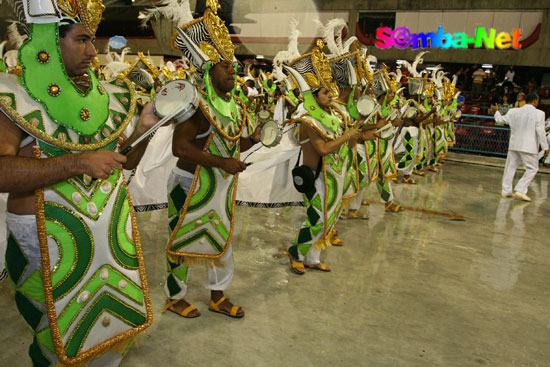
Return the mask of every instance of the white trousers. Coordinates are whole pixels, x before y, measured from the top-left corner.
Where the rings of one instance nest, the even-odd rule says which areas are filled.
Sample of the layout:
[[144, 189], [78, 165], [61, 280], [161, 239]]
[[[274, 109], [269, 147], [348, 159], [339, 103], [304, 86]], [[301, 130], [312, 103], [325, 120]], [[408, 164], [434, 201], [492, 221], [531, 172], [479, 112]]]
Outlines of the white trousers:
[[[514, 191], [527, 194], [528, 188], [529, 185], [534, 178], [538, 170], [538, 155], [511, 150], [509, 150], [508, 153], [502, 181], [502, 195], [511, 195]], [[525, 172], [516, 185], [513, 191], [513, 182], [515, 174], [520, 162], [524, 165]]]

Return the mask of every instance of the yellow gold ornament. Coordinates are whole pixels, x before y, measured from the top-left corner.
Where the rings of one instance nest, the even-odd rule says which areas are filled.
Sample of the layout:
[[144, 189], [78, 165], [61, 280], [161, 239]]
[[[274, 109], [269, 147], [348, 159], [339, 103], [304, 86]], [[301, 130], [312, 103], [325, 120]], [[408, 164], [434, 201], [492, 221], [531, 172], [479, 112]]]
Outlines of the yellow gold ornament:
[[218, 0], [207, 0], [206, 3], [206, 7], [211, 9], [214, 13], [217, 13], [217, 10], [221, 8], [221, 7], [219, 4]]
[[204, 19], [204, 24], [216, 48], [226, 61], [233, 61], [234, 57], [234, 46], [232, 42], [227, 28], [224, 23], [222, 19], [217, 16], [214, 12], [207, 10]]
[[61, 91], [61, 90], [60, 86], [54, 83], [50, 83], [48, 87], [48, 94], [53, 97], [56, 97], [60, 95]]
[[90, 119], [91, 115], [90, 110], [86, 108], [85, 107], [81, 109], [80, 114], [80, 118], [84, 121], [86, 121]]
[[322, 50], [324, 44], [322, 40], [317, 40], [317, 48], [314, 48], [312, 55], [312, 60], [313, 66], [319, 80], [323, 87], [331, 90], [332, 80], [332, 73], [329, 61], [327, 57]]
[[201, 41], [199, 45], [199, 47], [212, 62], [216, 63], [220, 62], [221, 58], [219, 53], [214, 46], [213, 46], [207, 42], [203, 41]]
[[50, 60], [50, 54], [45, 50], [40, 50], [37, 54], [37, 60], [42, 64], [47, 64]]
[[308, 85], [313, 88], [318, 88], [320, 85], [320, 83], [315, 74], [308, 72], [306, 73], [305, 73], [304, 77]]

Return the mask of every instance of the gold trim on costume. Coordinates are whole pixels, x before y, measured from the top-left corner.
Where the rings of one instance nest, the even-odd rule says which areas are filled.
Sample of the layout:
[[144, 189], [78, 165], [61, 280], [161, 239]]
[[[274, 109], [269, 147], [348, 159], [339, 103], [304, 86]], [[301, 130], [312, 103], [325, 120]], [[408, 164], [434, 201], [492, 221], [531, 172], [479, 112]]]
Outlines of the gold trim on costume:
[[125, 77], [121, 76], [117, 76], [117, 79], [121, 79], [127, 86], [131, 96], [130, 107], [125, 119], [115, 131], [108, 137], [96, 143], [84, 144], [75, 143], [63, 141], [50, 135], [34, 126], [33, 124], [26, 120], [14, 109], [2, 99], [0, 99], [0, 109], [5, 112], [8, 117], [28, 133], [36, 138], [56, 147], [67, 150], [76, 151], [88, 151], [97, 150], [109, 144], [118, 138], [126, 128], [134, 116], [136, 109], [136, 93], [130, 81]]

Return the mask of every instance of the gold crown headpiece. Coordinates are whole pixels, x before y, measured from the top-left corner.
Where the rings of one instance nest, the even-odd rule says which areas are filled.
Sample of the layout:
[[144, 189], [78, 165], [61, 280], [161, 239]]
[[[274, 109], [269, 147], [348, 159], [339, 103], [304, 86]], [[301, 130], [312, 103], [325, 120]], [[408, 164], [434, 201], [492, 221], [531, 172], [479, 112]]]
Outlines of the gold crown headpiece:
[[28, 24], [39, 23], [43, 24], [50, 23], [59, 23], [60, 25], [69, 24], [83, 24], [90, 33], [94, 34], [97, 30], [99, 24], [105, 7], [102, 0], [14, 0], [14, 10], [18, 19], [21, 23]]
[[[223, 60], [234, 61], [234, 47], [228, 30], [223, 20], [217, 15], [217, 11], [220, 7], [218, 0], [207, 0], [206, 5], [206, 9], [203, 16], [183, 25], [180, 28], [208, 59], [215, 64]], [[182, 36], [179, 32], [172, 35], [171, 44], [173, 48], [181, 51], [199, 71], [201, 67], [202, 60], [196, 60], [196, 54], [182, 38]]]
[[427, 97], [433, 97], [435, 92], [435, 83], [431, 81], [429, 81], [425, 83], [424, 88], [424, 92], [423, 94]]
[[289, 63], [289, 66], [296, 70], [300, 74], [301, 74], [309, 86], [314, 91], [318, 90], [323, 87], [328, 89], [335, 93], [337, 92], [336, 87], [333, 81], [331, 68], [327, 55], [323, 52], [324, 42], [320, 39], [318, 39], [312, 51], [301, 56]]

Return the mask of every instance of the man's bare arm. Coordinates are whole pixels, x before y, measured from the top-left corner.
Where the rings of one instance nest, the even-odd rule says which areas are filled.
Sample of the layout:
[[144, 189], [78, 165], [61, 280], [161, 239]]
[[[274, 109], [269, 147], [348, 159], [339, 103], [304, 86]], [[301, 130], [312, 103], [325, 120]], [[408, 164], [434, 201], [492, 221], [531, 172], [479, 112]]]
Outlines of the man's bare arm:
[[328, 141], [324, 140], [319, 133], [314, 130], [310, 127], [304, 124], [300, 127], [305, 131], [311, 142], [316, 152], [321, 156], [325, 156], [337, 150], [340, 146], [349, 141], [353, 140], [357, 141], [361, 137], [362, 133], [360, 129], [355, 128], [347, 131], [340, 137], [336, 139]]
[[0, 128], [2, 135], [0, 139], [0, 192], [26, 192], [49, 186], [70, 177], [82, 174], [86, 174], [98, 178], [107, 178], [113, 168], [122, 168], [125, 157], [117, 153], [106, 151], [90, 152], [78, 154], [68, 154], [53, 158], [41, 159], [17, 156], [23, 133], [19, 128], [0, 111]]
[[226, 158], [217, 156], [204, 151], [201, 147], [197, 146], [195, 138], [199, 131], [201, 124], [205, 119], [200, 108], [190, 119], [185, 122], [180, 124], [175, 127], [172, 145], [172, 151], [175, 156], [179, 158], [183, 158], [188, 162], [193, 164], [220, 168], [230, 173], [234, 174], [242, 171], [246, 168], [246, 164], [234, 158]]

